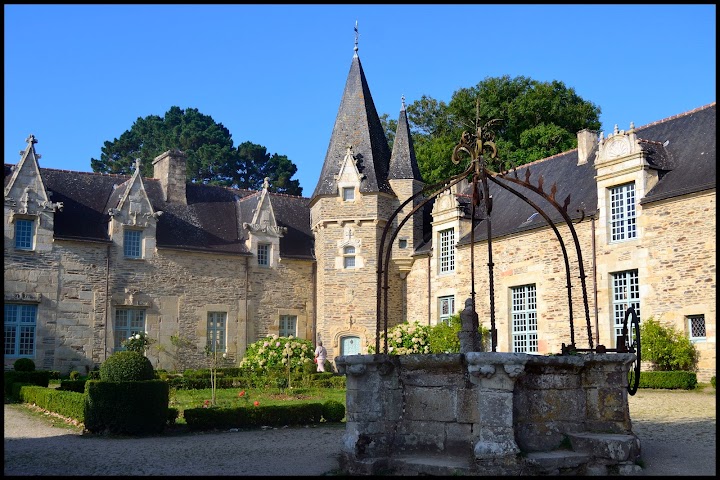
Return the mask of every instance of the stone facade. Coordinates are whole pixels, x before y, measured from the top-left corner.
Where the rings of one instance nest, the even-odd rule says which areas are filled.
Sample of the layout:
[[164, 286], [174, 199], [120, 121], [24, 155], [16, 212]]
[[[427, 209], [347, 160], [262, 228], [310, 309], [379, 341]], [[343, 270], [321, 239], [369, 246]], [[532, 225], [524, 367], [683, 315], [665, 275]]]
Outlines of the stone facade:
[[[154, 177], [104, 175], [41, 169], [32, 135], [18, 165], [5, 164], [4, 247], [4, 293], [6, 303], [37, 309], [32, 357], [40, 367], [65, 371], [95, 367], [114, 351], [116, 312], [143, 309], [146, 329], [155, 342], [148, 354], [156, 367], [172, 369], [203, 366], [208, 338], [208, 317], [216, 311], [225, 314], [224, 336], [229, 357], [237, 363], [250, 343], [266, 335], [280, 333], [281, 319], [294, 318], [296, 336], [315, 342], [322, 339], [331, 360], [349, 352], [366, 354], [375, 341], [378, 318], [378, 255], [385, 227], [397, 227], [425, 197], [411, 200], [394, 219], [391, 215], [425, 186], [419, 177], [403, 104], [393, 152], [388, 149], [357, 55], [354, 60], [317, 189], [310, 199], [272, 194], [267, 185], [258, 193], [186, 183], [184, 153], [173, 150], [156, 157]], [[576, 237], [557, 211], [544, 204], [558, 233], [497, 189], [491, 190], [494, 200], [491, 263], [484, 221], [470, 222], [466, 180], [443, 192], [410, 218], [383, 249], [391, 254], [382, 274], [387, 274], [388, 327], [405, 321], [433, 325], [440, 321], [442, 301], [458, 313], [474, 290], [480, 323], [489, 329], [494, 321], [497, 352], [517, 352], [513, 328], [513, 292], [519, 287], [534, 287], [537, 323], [536, 354], [560, 353], [563, 344], [615, 346], [614, 313], [618, 307], [612, 277], [619, 272], [634, 272], [641, 320], [653, 317], [690, 335], [690, 318], [702, 318], [705, 336], [693, 339], [701, 354], [698, 378], [706, 383], [716, 372], [715, 270], [716, 216], [714, 162], [714, 158], [715, 104], [644, 127], [613, 131], [607, 138], [588, 131], [578, 132], [578, 148], [517, 169], [535, 186], [564, 200]], [[612, 188], [633, 184], [636, 236], [616, 241], [611, 230]], [[33, 225], [31, 248], [16, 246], [17, 223]], [[452, 268], [441, 272], [443, 235], [451, 231]], [[137, 232], [142, 253], [137, 259], [126, 255], [126, 232]], [[5, 354], [7, 369], [18, 356]], [[575, 245], [576, 239], [582, 255], [582, 273]], [[708, 170], [692, 175], [693, 164]], [[470, 232], [475, 238], [471, 257]]]

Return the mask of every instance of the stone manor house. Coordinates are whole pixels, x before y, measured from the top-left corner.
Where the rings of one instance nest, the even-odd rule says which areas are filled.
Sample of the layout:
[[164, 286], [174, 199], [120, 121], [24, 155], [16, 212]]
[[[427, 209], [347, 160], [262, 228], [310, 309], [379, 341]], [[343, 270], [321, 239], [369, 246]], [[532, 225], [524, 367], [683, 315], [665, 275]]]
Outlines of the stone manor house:
[[[354, 54], [318, 183], [309, 198], [272, 193], [267, 189], [249, 191], [186, 182], [185, 155], [171, 150], [154, 159], [154, 178], [101, 174], [41, 168], [35, 138], [31, 134], [17, 164], [5, 164], [4, 239], [4, 368], [22, 356], [33, 359], [39, 368], [83, 372], [103, 362], [130, 334], [145, 330], [155, 341], [147, 354], [155, 367], [173, 370], [206, 367], [205, 346], [215, 345], [237, 364], [248, 344], [270, 334], [323, 341], [330, 357], [365, 352], [376, 343], [377, 253], [383, 230], [396, 208], [423, 188], [403, 101], [392, 151], [384, 134], [359, 57]], [[643, 126], [609, 132], [579, 131], [577, 148], [518, 168], [518, 175], [536, 185], [556, 186], [558, 199], [568, 198], [567, 211], [572, 218], [582, 252], [593, 341], [612, 349], [626, 307], [633, 304], [643, 319], [654, 318], [685, 333], [701, 351], [699, 379], [706, 382], [716, 371], [716, 104], [712, 104]], [[471, 222], [466, 182], [450, 188], [409, 217], [392, 244], [388, 290], [388, 318], [391, 325], [406, 321], [434, 325], [462, 309], [474, 286], [480, 322], [489, 328], [492, 307], [496, 319], [497, 351], [552, 354], [571, 341], [563, 254], [553, 230], [530, 206], [492, 184], [493, 303], [490, 299], [487, 233], [483, 219]], [[572, 287], [576, 347], [588, 347], [585, 309], [579, 286]], [[579, 262], [567, 239], [573, 282], [579, 281]], [[470, 273], [471, 229], [475, 224], [474, 275]], [[562, 234], [569, 232], [557, 213], [550, 215]], [[406, 214], [422, 200], [424, 193], [403, 207]]]

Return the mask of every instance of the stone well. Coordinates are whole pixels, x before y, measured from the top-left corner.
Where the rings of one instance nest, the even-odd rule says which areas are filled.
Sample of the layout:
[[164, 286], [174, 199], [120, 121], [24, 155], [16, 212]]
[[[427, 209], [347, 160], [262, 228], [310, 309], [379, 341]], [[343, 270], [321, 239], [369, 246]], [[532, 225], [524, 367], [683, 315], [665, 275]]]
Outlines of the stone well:
[[627, 376], [635, 354], [592, 354], [545, 356], [516, 353], [470, 352], [465, 354], [361, 355], [335, 357], [336, 366], [347, 378], [347, 420], [340, 460], [341, 468], [348, 474], [463, 474], [467, 475], [570, 474], [584, 475], [633, 474], [639, 471], [640, 442], [632, 432], [628, 405]]

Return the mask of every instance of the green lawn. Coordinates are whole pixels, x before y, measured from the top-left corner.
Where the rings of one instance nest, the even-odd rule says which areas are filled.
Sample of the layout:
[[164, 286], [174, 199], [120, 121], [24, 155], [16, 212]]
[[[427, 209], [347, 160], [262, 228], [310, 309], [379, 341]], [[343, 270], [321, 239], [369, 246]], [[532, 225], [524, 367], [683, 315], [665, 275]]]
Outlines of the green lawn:
[[[252, 406], [256, 400], [261, 405], [281, 405], [291, 403], [322, 403], [328, 400], [338, 401], [345, 405], [346, 389], [318, 388], [288, 388], [284, 389], [274, 388], [261, 389], [243, 388], [231, 388], [229, 389], [216, 389], [216, 406], [225, 408], [243, 406]], [[179, 415], [176, 424], [185, 424], [183, 413], [185, 409], [202, 407], [206, 401], [211, 401], [212, 395], [211, 389], [186, 390], [182, 389], [171, 389], [169, 407], [179, 409]], [[242, 391], [246, 393], [242, 396], [238, 395]]]

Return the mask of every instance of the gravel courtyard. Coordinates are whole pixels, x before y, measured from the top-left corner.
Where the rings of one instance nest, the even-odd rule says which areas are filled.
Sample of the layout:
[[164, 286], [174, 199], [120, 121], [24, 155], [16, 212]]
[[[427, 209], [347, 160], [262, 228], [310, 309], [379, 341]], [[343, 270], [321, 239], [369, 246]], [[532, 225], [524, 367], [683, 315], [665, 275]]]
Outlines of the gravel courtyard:
[[[31, 412], [27, 406], [7, 403], [4, 408], [4, 476], [58, 475], [167, 475], [171, 476], [256, 475], [282, 476], [289, 475], [336, 475], [344, 426], [304, 427], [215, 433], [190, 433], [142, 438], [113, 438], [85, 435], [56, 418]], [[716, 391], [710, 387], [703, 390], [691, 392], [641, 389], [629, 401], [634, 433], [640, 438], [644, 468], [640, 476], [716, 476]]]

